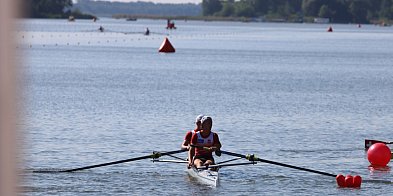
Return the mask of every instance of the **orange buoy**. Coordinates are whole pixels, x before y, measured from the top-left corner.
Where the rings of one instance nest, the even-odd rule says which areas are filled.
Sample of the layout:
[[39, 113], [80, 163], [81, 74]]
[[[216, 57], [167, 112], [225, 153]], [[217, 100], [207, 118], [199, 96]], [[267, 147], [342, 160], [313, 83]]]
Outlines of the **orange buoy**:
[[331, 25], [327, 30], [327, 32], [333, 32], [333, 29]]
[[166, 53], [174, 53], [175, 51], [175, 49], [170, 42], [168, 38], [165, 38], [165, 39], [161, 45], [159, 49], [159, 52]]

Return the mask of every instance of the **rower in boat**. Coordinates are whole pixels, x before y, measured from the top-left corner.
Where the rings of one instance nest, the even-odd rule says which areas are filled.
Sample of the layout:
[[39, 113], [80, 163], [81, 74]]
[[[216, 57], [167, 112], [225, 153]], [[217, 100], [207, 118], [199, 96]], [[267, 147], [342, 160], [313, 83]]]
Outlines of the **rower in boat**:
[[189, 150], [191, 141], [192, 135], [201, 130], [201, 120], [204, 115], [201, 114], [197, 116], [195, 120], [195, 126], [194, 130], [189, 131], [187, 132], [183, 142], [181, 146], [181, 149], [185, 150]]
[[191, 143], [189, 151], [188, 161], [189, 167], [193, 167], [200, 168], [203, 166], [207, 167], [208, 166], [214, 164], [214, 159], [212, 153], [217, 150], [220, 150], [221, 146], [219, 139], [218, 134], [211, 131], [212, 125], [213, 124], [211, 116], [204, 116], [201, 120], [202, 129], [194, 134], [191, 139]]

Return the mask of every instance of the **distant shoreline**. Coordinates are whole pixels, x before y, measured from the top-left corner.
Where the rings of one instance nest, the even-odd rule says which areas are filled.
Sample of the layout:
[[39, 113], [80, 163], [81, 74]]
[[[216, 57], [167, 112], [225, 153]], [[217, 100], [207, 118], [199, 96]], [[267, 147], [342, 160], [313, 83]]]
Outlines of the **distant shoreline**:
[[[261, 17], [257, 18], [239, 17], [230, 17], [208, 16], [169, 16], [147, 15], [140, 15], [118, 14], [114, 14], [111, 18], [120, 19], [128, 19], [131, 21], [139, 19], [168, 20], [166, 19], [175, 20], [184, 20], [207, 21], [220, 21], [243, 22], [264, 22], [287, 23], [305, 23], [328, 24], [352, 24], [350, 23], [334, 23], [330, 22], [324, 23], [318, 23], [314, 22], [314, 17], [305, 17], [301, 19], [297, 18], [284, 19], [282, 18], [267, 18]], [[370, 24], [382, 26], [392, 26], [391, 21], [378, 20], [374, 20], [369, 23], [363, 23], [366, 24]]]
[[[122, 14], [115, 14], [111, 16], [100, 16], [103, 18], [107, 18], [122, 19], [131, 21], [135, 21], [139, 19], [164, 20], [181, 20], [188, 21], [186, 20], [197, 21], [205, 21], [210, 22], [219, 21], [226, 22], [224, 21], [231, 22], [263, 22], [286, 23], [305, 23], [326, 24], [352, 24], [350, 23], [334, 23], [330, 22], [324, 23], [318, 23], [314, 22], [314, 17], [305, 17], [302, 19], [293, 19], [271, 18], [265, 18], [261, 17], [259, 18], [237, 17], [230, 17], [208, 16], [170, 16], [148, 15], [144, 15]], [[81, 14], [77, 15], [70, 15], [68, 18], [69, 21], [72, 16], [74, 19], [70, 21], [81, 19], [95, 19], [93, 18], [99, 19], [101, 17], [87, 14]], [[364, 23], [367, 24], [377, 25], [387, 27], [393, 26], [392, 25], [391, 21], [386, 22], [382, 20], [374, 20], [369, 23]], [[40, 17], [40, 19], [68, 19], [65, 17]]]
[[209, 21], [226, 21], [247, 22], [282, 22], [293, 23], [306, 22], [302, 20], [295, 20], [275, 19], [258, 18], [238, 17], [229, 17], [209, 16], [168, 16], [148, 15], [139, 15], [119, 14], [115, 14], [111, 17], [117, 19], [159, 19], [168, 20], [166, 19], [175, 20], [188, 20]]

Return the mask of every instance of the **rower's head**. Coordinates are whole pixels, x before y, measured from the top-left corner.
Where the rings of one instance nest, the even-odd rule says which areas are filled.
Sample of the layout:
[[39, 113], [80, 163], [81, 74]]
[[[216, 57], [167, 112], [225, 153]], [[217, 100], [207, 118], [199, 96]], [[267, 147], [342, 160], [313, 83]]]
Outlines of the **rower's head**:
[[213, 124], [212, 119], [210, 116], [203, 116], [201, 120], [202, 128], [203, 130], [207, 131], [211, 131], [212, 125]]
[[195, 120], [196, 127], [197, 129], [201, 129], [201, 121], [204, 116], [204, 115], [201, 114], [197, 116]]

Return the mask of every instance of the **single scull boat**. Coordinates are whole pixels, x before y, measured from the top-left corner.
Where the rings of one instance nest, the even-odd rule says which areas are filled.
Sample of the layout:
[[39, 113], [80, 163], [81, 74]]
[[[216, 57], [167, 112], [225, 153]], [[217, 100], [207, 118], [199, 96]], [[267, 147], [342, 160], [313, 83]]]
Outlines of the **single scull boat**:
[[[253, 161], [249, 162], [235, 163], [223, 164], [225, 163], [238, 160], [243, 158], [234, 158], [236, 159], [232, 159], [224, 161], [214, 165], [205, 166], [200, 168], [192, 167], [187, 169], [189, 175], [194, 178], [201, 183], [212, 186], [217, 186], [219, 182], [219, 172], [218, 172], [220, 168], [233, 166], [246, 165], [255, 164], [257, 163]], [[180, 163], [188, 164], [188, 161], [185, 161], [185, 160], [175, 156], [170, 156], [181, 160], [172, 160], [154, 159], [151, 161], [156, 162], [178, 163]]]
[[196, 167], [192, 167], [188, 169], [188, 171], [189, 175], [195, 178], [200, 182], [205, 184], [213, 186], [217, 186], [218, 184], [219, 179], [219, 175], [218, 171], [214, 171], [209, 169], [204, 168], [202, 169], [197, 169]]

